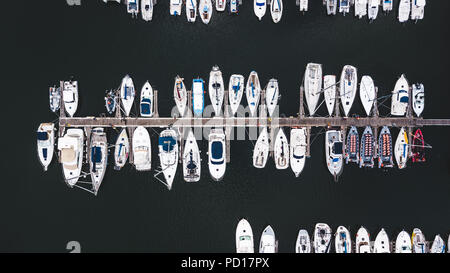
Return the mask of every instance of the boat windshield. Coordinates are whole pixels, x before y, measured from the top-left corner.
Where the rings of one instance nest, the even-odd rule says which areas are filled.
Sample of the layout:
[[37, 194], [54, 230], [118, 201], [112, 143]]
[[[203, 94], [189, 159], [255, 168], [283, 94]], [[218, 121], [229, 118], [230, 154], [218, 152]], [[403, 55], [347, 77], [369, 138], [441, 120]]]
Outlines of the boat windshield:
[[223, 155], [223, 146], [222, 142], [218, 141], [215, 141], [211, 143], [212, 157], [215, 160], [221, 160]]
[[162, 146], [164, 152], [169, 152], [173, 151], [174, 147], [176, 144], [176, 140], [171, 136], [164, 136], [159, 138], [159, 145]]
[[37, 139], [41, 141], [45, 141], [49, 139], [47, 132], [37, 132]]

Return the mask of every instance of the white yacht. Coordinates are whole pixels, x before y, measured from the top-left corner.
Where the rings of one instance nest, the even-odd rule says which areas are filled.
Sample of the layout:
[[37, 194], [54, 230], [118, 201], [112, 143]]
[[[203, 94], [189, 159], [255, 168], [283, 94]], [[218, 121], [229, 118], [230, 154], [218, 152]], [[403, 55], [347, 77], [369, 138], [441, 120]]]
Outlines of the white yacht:
[[278, 23], [281, 19], [283, 12], [283, 4], [282, 0], [271, 0], [270, 5], [270, 10], [273, 22], [276, 23]]
[[277, 80], [275, 79], [270, 79], [270, 80], [266, 88], [266, 104], [268, 112], [270, 117], [273, 117], [274, 114], [278, 104], [279, 92], [279, 85]]
[[338, 3], [337, 0], [325, 0], [324, 2], [326, 6], [327, 11], [327, 15], [336, 15]]
[[380, 0], [369, 0], [368, 5], [368, 16], [369, 20], [375, 20], [377, 17], [379, 9], [380, 4]]
[[154, 6], [153, 0], [141, 0], [141, 15], [143, 20], [147, 21], [151, 21], [153, 16], [153, 12]]
[[424, 85], [422, 84], [416, 83], [418, 84], [413, 84], [412, 89], [412, 103], [413, 109], [418, 118], [419, 117], [420, 117], [424, 109], [425, 103], [424, 90], [425, 92]]
[[171, 129], [166, 129], [160, 133], [158, 144], [159, 156], [162, 171], [164, 175], [168, 189], [171, 190], [174, 178], [176, 173], [178, 162], [178, 151], [177, 134], [175, 130]]
[[350, 12], [351, 0], [339, 0], [339, 11], [341, 14], [342, 12], [344, 16], [348, 13]]
[[193, 80], [192, 89], [192, 99], [193, 111], [195, 116], [202, 116], [204, 108], [204, 92], [205, 92], [203, 79], [198, 78]]
[[92, 190], [95, 195], [97, 195], [99, 189], [105, 174], [107, 165], [108, 155], [108, 145], [106, 135], [103, 128], [94, 128], [92, 130], [90, 142], [90, 148], [89, 150], [90, 154], [89, 159], [91, 180], [92, 184]]
[[251, 116], [256, 116], [257, 114], [257, 109], [259, 104], [261, 89], [259, 78], [257, 72], [253, 71], [252, 71], [249, 76], [247, 81], [246, 90], [246, 96]]
[[399, 0], [400, 2], [399, 6], [398, 21], [402, 23], [408, 21], [410, 15], [411, 9], [411, 0]]
[[396, 116], [404, 116], [406, 113], [409, 101], [409, 95], [408, 93], [409, 89], [409, 85], [407, 79], [406, 79], [404, 74], [402, 74], [400, 78], [397, 81], [394, 88], [394, 91], [392, 91], [392, 96], [391, 101], [392, 99], [391, 108], [391, 115]]
[[197, 182], [200, 180], [201, 170], [201, 161], [200, 152], [198, 147], [197, 142], [192, 130], [190, 130], [186, 139], [183, 154], [183, 177], [186, 182]]
[[134, 160], [134, 164], [137, 171], [149, 171], [151, 168], [151, 141], [150, 136], [147, 130], [143, 127], [139, 125], [134, 131], [132, 139], [132, 149]]
[[328, 75], [324, 76], [323, 88], [324, 92], [325, 102], [329, 116], [333, 116], [332, 115], [334, 111], [336, 99], [336, 76], [334, 75]]
[[226, 156], [225, 135], [222, 129], [212, 129], [209, 135], [208, 156], [209, 159], [208, 164], [210, 173], [213, 180], [218, 181], [222, 180], [224, 176], [226, 169]]
[[299, 3], [299, 10], [304, 12], [308, 11], [308, 0], [300, 0]]
[[79, 96], [78, 91], [78, 82], [76, 81], [64, 81], [63, 85], [62, 98], [63, 96], [64, 107], [67, 114], [71, 117], [73, 117], [77, 109], [78, 105]]
[[236, 253], [254, 253], [254, 239], [252, 229], [249, 223], [246, 219], [242, 218], [239, 222], [236, 228]]
[[197, 13], [197, 0], [186, 0], [186, 11], [187, 21], [192, 23], [196, 21]]
[[382, 7], [384, 12], [387, 12], [392, 11], [393, 7], [393, 1], [395, 0], [381, 0], [382, 2]]
[[374, 246], [373, 251], [375, 253], [389, 253], [391, 252], [390, 248], [390, 243], [389, 238], [384, 228], [382, 228], [379, 233], [378, 233], [374, 242]]
[[356, 247], [356, 253], [371, 253], [372, 251], [370, 244], [370, 236], [368, 230], [361, 226], [356, 235], [356, 243], [355, 241]]
[[304, 168], [306, 157], [306, 128], [292, 128], [290, 134], [290, 166], [296, 177], [299, 177]]
[[236, 74], [234, 74], [230, 77], [228, 91], [229, 89], [229, 102], [232, 116], [235, 116], [240, 105], [241, 101], [244, 91], [244, 76]]
[[55, 140], [54, 127], [54, 123], [41, 123], [38, 128], [37, 133], [37, 147], [38, 155], [40, 162], [44, 169], [44, 171], [47, 171], [48, 167], [51, 162], [53, 157]]
[[289, 145], [288, 140], [283, 130], [284, 129], [280, 127], [276, 136], [274, 144], [274, 157], [275, 165], [277, 169], [287, 169], [289, 166]]
[[264, 16], [266, 12], [267, 6], [266, 0], [254, 0], [254, 12], [255, 14], [261, 22], [263, 16]]
[[83, 159], [84, 137], [84, 133], [82, 129], [74, 128], [67, 129], [66, 134], [58, 139], [59, 158], [62, 165], [64, 178], [69, 187], [73, 187], [77, 183], [80, 176], [82, 167]]
[[222, 107], [224, 98], [224, 83], [222, 75], [222, 73], [217, 65], [212, 67], [212, 69], [209, 76], [209, 95], [215, 114], [215, 116], [220, 116], [221, 114]]
[[257, 168], [264, 168], [266, 164], [268, 159], [270, 146], [269, 141], [269, 135], [267, 129], [267, 127], [264, 127], [259, 136], [255, 145], [253, 152], [253, 166]]
[[270, 225], [264, 229], [264, 230], [261, 236], [259, 249], [259, 253], [276, 253], [277, 251], [277, 242], [276, 240], [274, 231]]
[[397, 237], [395, 247], [395, 253], [412, 253], [412, 251], [411, 238], [407, 232], [403, 230], [403, 231], [400, 232]]
[[49, 90], [49, 97], [50, 107], [51, 111], [56, 113], [60, 108], [61, 99], [60, 88], [52, 87], [50, 87]]
[[367, 15], [367, 8], [368, 0], [355, 0], [354, 6], [355, 12], [355, 17], [357, 17], [360, 19], [365, 16]]
[[396, 140], [396, 142], [394, 148], [394, 155], [399, 169], [407, 168], [406, 167], [406, 165], [409, 158], [410, 150], [410, 146], [408, 142], [408, 138], [406, 130], [402, 127]]
[[445, 244], [443, 240], [440, 235], [436, 235], [434, 240], [430, 249], [430, 253], [445, 253]]
[[369, 76], [363, 76], [361, 80], [360, 87], [360, 93], [359, 91], [361, 101], [367, 116], [370, 116], [373, 105], [376, 98], [375, 86], [373, 81], [371, 77]]
[[199, 0], [198, 8], [199, 14], [201, 19], [204, 24], [208, 24], [210, 21], [212, 14], [212, 9], [213, 9], [211, 0]]
[[311, 243], [309, 235], [307, 230], [303, 229], [301, 229], [298, 234], [296, 242], [295, 252], [298, 253], [311, 253]]
[[426, 0], [410, 0], [412, 1], [411, 6], [411, 20], [416, 20], [414, 21], [421, 20], [424, 18], [424, 11], [426, 3]]
[[335, 249], [336, 253], [351, 253], [352, 251], [352, 244], [351, 240], [350, 233], [347, 228], [343, 226], [339, 226], [335, 234]]
[[426, 253], [427, 249], [425, 236], [419, 228], [414, 228], [412, 235], [412, 249], [414, 253]]
[[330, 130], [326, 132], [325, 139], [325, 143], [326, 161], [328, 169], [333, 176], [336, 182], [338, 178], [343, 171], [343, 150], [344, 152], [343, 145], [344, 147], [343, 140], [343, 135], [341, 131], [334, 130]]
[[116, 140], [114, 152], [115, 168], [116, 170], [120, 170], [126, 163], [127, 162], [130, 150], [130, 145], [126, 128], [123, 128], [118, 136]]
[[126, 0], [127, 6], [127, 12], [131, 14], [132, 14], [133, 17], [137, 17], [137, 15], [139, 12], [139, 0]]
[[225, 0], [215, 0], [215, 6], [217, 11], [220, 12], [225, 11], [226, 6], [226, 2], [228, 1]]
[[354, 66], [346, 65], [343, 69], [341, 74], [340, 85], [340, 97], [345, 116], [347, 117], [353, 104], [357, 91], [358, 78], [357, 75], [357, 70]]
[[126, 75], [122, 80], [121, 84], [120, 93], [121, 102], [123, 107], [123, 111], [124, 111], [126, 116], [129, 116], [134, 101], [135, 95], [135, 90], [133, 82], [129, 75]]
[[140, 105], [140, 115], [143, 117], [152, 117], [153, 115], [153, 89], [149, 82], [147, 81], [142, 88], [141, 92]]
[[310, 116], [314, 116], [318, 102], [321, 94], [322, 88], [322, 65], [314, 63], [308, 63], [305, 71], [303, 83], [304, 85], [304, 92]]
[[[178, 16], [181, 15], [182, 11], [183, 0], [170, 0], [170, 15]], [[190, 0], [186, 0], [188, 1]]]
[[182, 78], [177, 75], [175, 79], [174, 88], [174, 99], [179, 113], [181, 117], [184, 117], [186, 113], [187, 98], [187, 94], [186, 87]]
[[328, 253], [330, 252], [330, 248], [332, 236], [332, 231], [330, 227], [327, 224], [323, 223], [319, 223], [315, 225], [313, 242], [314, 246], [314, 252], [317, 253]]

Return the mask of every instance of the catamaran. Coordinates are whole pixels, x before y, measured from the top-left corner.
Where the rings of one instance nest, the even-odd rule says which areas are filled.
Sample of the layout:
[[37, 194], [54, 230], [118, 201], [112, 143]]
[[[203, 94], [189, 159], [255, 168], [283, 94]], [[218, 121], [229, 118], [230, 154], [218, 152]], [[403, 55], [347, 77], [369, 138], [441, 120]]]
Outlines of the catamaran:
[[187, 136], [183, 153], [183, 177], [186, 182], [197, 182], [200, 180], [201, 170], [201, 161], [200, 152], [198, 147], [197, 142], [192, 130], [189, 130], [188, 136]]
[[370, 236], [368, 230], [361, 226], [356, 235], [356, 253], [370, 253], [372, 252], [370, 244]]
[[126, 0], [127, 2], [127, 12], [133, 15], [131, 16], [133, 17], [137, 17], [137, 15], [139, 12], [139, 4], [138, 0]]
[[37, 133], [37, 147], [38, 155], [40, 162], [44, 169], [44, 171], [47, 171], [48, 167], [51, 162], [53, 157], [55, 140], [54, 127], [54, 123], [41, 123], [38, 128]]
[[254, 253], [254, 242], [252, 229], [248, 221], [244, 218], [239, 221], [239, 222], [236, 228], [236, 253]]
[[251, 116], [256, 116], [260, 98], [261, 88], [258, 75], [256, 71], [252, 71], [249, 76], [247, 81], [246, 90], [246, 96]]
[[50, 108], [52, 112], [55, 112], [59, 110], [60, 106], [61, 98], [60, 89], [55, 87], [50, 87], [49, 90], [49, 96]]
[[267, 162], [267, 161], [269, 154], [269, 135], [266, 127], [264, 127], [259, 136], [255, 145], [253, 153], [253, 166], [257, 168], [264, 168]]
[[304, 12], [308, 11], [308, 0], [300, 0], [299, 3], [299, 10]]
[[192, 101], [193, 107], [193, 111], [195, 116], [202, 116], [202, 115], [204, 108], [204, 83], [203, 79], [198, 78], [193, 80], [192, 89], [193, 89], [192, 94], [193, 99], [192, 97], [193, 103]]
[[266, 103], [268, 112], [270, 117], [273, 117], [275, 110], [276, 109], [278, 104], [279, 90], [279, 85], [277, 80], [275, 79], [270, 79], [270, 80], [266, 88]]
[[153, 89], [149, 82], [147, 81], [142, 88], [141, 92], [140, 107], [140, 113], [142, 117], [152, 117], [153, 115]]
[[278, 23], [281, 19], [283, 12], [283, 4], [282, 0], [271, 0], [270, 4], [270, 8], [272, 19], [274, 23]]
[[130, 145], [127, 133], [126, 128], [123, 128], [118, 136], [116, 140], [114, 152], [115, 170], [120, 170], [126, 163], [127, 162], [130, 150]]
[[78, 182], [81, 172], [83, 160], [84, 133], [82, 129], [74, 128], [69, 128], [63, 137], [58, 138], [58, 144], [59, 156], [63, 171], [64, 179], [68, 186], [72, 187]]
[[412, 253], [412, 247], [411, 242], [412, 244], [411, 238], [407, 232], [403, 230], [403, 231], [400, 232], [397, 237], [395, 247], [395, 253]]
[[166, 129], [160, 133], [158, 144], [159, 156], [161, 167], [168, 189], [171, 190], [173, 182], [176, 172], [178, 164], [178, 151], [177, 134], [175, 130], [171, 129]]
[[149, 171], [151, 168], [151, 141], [150, 136], [147, 130], [144, 127], [140, 126], [134, 130], [132, 141], [132, 148], [134, 159], [133, 163], [137, 171]]
[[370, 116], [371, 112], [374, 102], [376, 99], [376, 95], [374, 83], [371, 77], [366, 75], [362, 77], [360, 85], [360, 90], [359, 95], [360, 93], [360, 98], [367, 116]]
[[359, 167], [368, 167], [373, 168], [374, 166], [374, 157], [375, 141], [375, 137], [370, 126], [366, 126], [366, 127], [362, 135], [361, 139], [360, 158]]
[[290, 166], [296, 177], [299, 177], [304, 168], [306, 157], [306, 128], [292, 128], [290, 134]]
[[334, 110], [336, 98], [336, 76], [334, 75], [326, 75], [325, 77], [324, 75], [323, 88], [324, 92], [325, 102], [329, 116], [332, 116]]
[[[183, 0], [170, 0], [170, 15], [172, 15], [176, 16], [181, 15], [182, 11]], [[186, 0], [188, 1], [190, 0]]]
[[375, 20], [377, 17], [379, 9], [380, 4], [380, 0], [369, 0], [368, 5], [368, 16], [369, 20]]
[[221, 111], [224, 98], [224, 84], [222, 74], [218, 66], [214, 66], [211, 71], [209, 77], [209, 94], [210, 98], [215, 114], [215, 116], [219, 116], [221, 115]]
[[404, 127], [402, 127], [396, 140], [396, 141], [394, 149], [394, 153], [399, 170], [405, 168], [409, 157], [410, 150], [410, 146], [408, 142], [408, 137]]
[[264, 230], [261, 236], [259, 249], [259, 253], [276, 253], [277, 251], [277, 242], [276, 240], [274, 231], [270, 225], [264, 229]]
[[443, 240], [440, 235], [436, 235], [434, 240], [430, 249], [430, 253], [445, 253], [445, 244]]
[[337, 0], [324, 0], [324, 2], [326, 6], [327, 11], [327, 15], [336, 15], [338, 3]]
[[196, 21], [197, 11], [197, 0], [186, 0], [186, 11], [187, 21], [192, 23]]
[[65, 110], [67, 114], [71, 117], [73, 117], [77, 109], [78, 105], [78, 82], [76, 81], [64, 81], [63, 86], [63, 90], [62, 94], [64, 105]]
[[301, 229], [298, 234], [296, 242], [295, 252], [298, 253], [311, 253], [311, 243], [309, 235], [307, 230], [303, 229]]
[[124, 111], [126, 116], [129, 116], [134, 101], [135, 95], [135, 90], [133, 82], [129, 75], [126, 75], [122, 80], [120, 91], [120, 96], [123, 108]]
[[226, 5], [226, 0], [215, 0], [215, 6], [217, 11], [220, 12], [225, 11]]
[[330, 227], [327, 224], [323, 223], [319, 223], [315, 225], [314, 233], [314, 237], [313, 241], [314, 247], [314, 252], [317, 253], [328, 253], [330, 252], [330, 248], [332, 236], [332, 231]]
[[414, 253], [426, 253], [426, 240], [424, 235], [420, 229], [418, 228], [414, 228], [412, 235], [412, 249]]
[[349, 131], [347, 135], [346, 145], [345, 150], [346, 150], [345, 155], [346, 165], [350, 162], [358, 163], [360, 162], [359, 143], [359, 136], [357, 128], [354, 126], [352, 126]]
[[335, 249], [336, 253], [351, 253], [352, 251], [352, 244], [351, 240], [350, 233], [347, 228], [343, 226], [339, 226], [335, 234]]
[[153, 16], [153, 11], [154, 7], [153, 0], [141, 0], [141, 15], [143, 20], [147, 21], [151, 21]]
[[108, 147], [106, 135], [103, 128], [93, 128], [90, 141], [90, 155], [89, 159], [91, 180], [92, 184], [92, 191], [96, 196], [97, 194], [105, 174], [107, 165], [108, 151]]
[[398, 19], [401, 23], [408, 21], [410, 15], [411, 9], [411, 0], [400, 0], [399, 10]]
[[351, 6], [350, 0], [340, 0], [339, 8], [339, 12], [342, 13], [343, 13], [344, 16], [348, 13], [350, 12], [350, 4]]
[[413, 84], [412, 89], [413, 109], [418, 118], [419, 117], [420, 117], [424, 109], [425, 104], [424, 89], [424, 85], [422, 84], [416, 83], [418, 84]]
[[417, 129], [413, 137], [413, 141], [411, 150], [412, 152], [412, 161], [413, 163], [420, 162], [424, 162], [426, 161], [425, 156], [425, 144], [422, 132], [420, 129]]
[[340, 85], [340, 97], [345, 116], [347, 117], [353, 104], [357, 91], [357, 85], [358, 81], [357, 74], [357, 70], [354, 66], [346, 65], [343, 69], [341, 74]]
[[424, 11], [426, 3], [426, 0], [412, 0], [411, 7], [411, 20], [416, 20], [414, 21], [421, 20], [424, 18]]
[[378, 233], [374, 242], [373, 254], [374, 253], [390, 253], [390, 243], [389, 238], [384, 228], [382, 228], [379, 233]]
[[210, 21], [212, 14], [212, 9], [213, 9], [212, 5], [211, 0], [200, 0], [199, 3], [199, 14], [203, 23], [207, 25]]
[[394, 91], [392, 91], [391, 106], [391, 115], [396, 116], [404, 116], [406, 113], [408, 105], [409, 99], [409, 93], [408, 95], [409, 86], [408, 82], [404, 74], [402, 74], [400, 78], [397, 81], [394, 88]]
[[382, 0], [382, 7], [384, 12], [387, 12], [392, 11], [393, 7], [393, 1], [395, 0]]
[[226, 154], [225, 139], [225, 135], [222, 129], [212, 129], [209, 135], [208, 156], [209, 161], [208, 164], [210, 173], [213, 180], [218, 181], [222, 180], [224, 176], [226, 169]]
[[266, 12], [267, 6], [266, 0], [254, 0], [254, 12], [255, 14], [261, 22], [263, 16], [264, 16]]
[[343, 135], [341, 131], [333, 130], [327, 130], [325, 137], [325, 143], [326, 161], [328, 169], [333, 176], [335, 181], [337, 182], [338, 178], [343, 171]]
[[360, 19], [365, 16], [367, 15], [367, 8], [368, 0], [355, 0], [354, 4], [355, 12], [355, 17], [357, 17]]
[[234, 74], [230, 77], [229, 84], [229, 102], [232, 116], [236, 115], [239, 106], [244, 92], [244, 76], [236, 74]]
[[387, 168], [393, 167], [393, 152], [392, 137], [389, 128], [386, 126], [384, 126], [381, 131], [379, 136], [378, 145], [378, 168], [384, 167]]
[[116, 98], [116, 92], [112, 90], [108, 91], [107, 90], [105, 97], [105, 105], [106, 109], [109, 114], [113, 114], [116, 108], [116, 103], [117, 105]]
[[274, 148], [274, 157], [275, 165], [277, 169], [287, 169], [289, 166], [289, 144], [285, 134], [282, 128], [280, 127], [275, 139]]
[[181, 117], [184, 117], [186, 113], [187, 95], [186, 87], [182, 78], [177, 75], [175, 79], [174, 89], [174, 99], [179, 113]]
[[321, 94], [322, 88], [322, 65], [314, 63], [308, 63], [305, 71], [304, 78], [304, 87], [305, 97], [307, 104], [310, 116], [314, 116], [318, 102]]

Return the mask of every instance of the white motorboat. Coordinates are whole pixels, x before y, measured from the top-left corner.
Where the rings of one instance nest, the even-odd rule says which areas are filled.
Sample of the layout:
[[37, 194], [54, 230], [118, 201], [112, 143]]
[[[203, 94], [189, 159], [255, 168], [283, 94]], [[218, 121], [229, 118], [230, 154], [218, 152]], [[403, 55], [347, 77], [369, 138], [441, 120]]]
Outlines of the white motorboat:
[[120, 91], [120, 95], [122, 106], [126, 116], [129, 116], [134, 101], [135, 95], [135, 90], [133, 82], [129, 75], [127, 75], [122, 79]]
[[314, 243], [314, 252], [317, 253], [328, 253], [330, 252], [330, 248], [332, 236], [332, 231], [330, 227], [327, 224], [323, 223], [319, 223], [315, 225], [314, 234], [314, 239], [313, 237]]
[[368, 230], [361, 226], [356, 235], [356, 253], [370, 253], [372, 252], [370, 244], [370, 236]]
[[269, 145], [269, 135], [267, 129], [267, 127], [264, 127], [260, 134], [254, 147], [253, 156], [253, 166], [257, 168], [264, 168], [266, 164], [268, 159], [270, 146]]
[[410, 146], [408, 142], [408, 138], [407, 133], [404, 127], [402, 127], [396, 140], [396, 142], [394, 148], [394, 155], [399, 169], [407, 168], [406, 167], [406, 165], [409, 158], [410, 152]]
[[400, 0], [398, 18], [399, 22], [403, 23], [404, 22], [408, 21], [410, 15], [411, 9], [411, 0]]
[[363, 76], [361, 80], [360, 87], [360, 93], [359, 91], [361, 101], [367, 116], [370, 116], [373, 105], [376, 98], [375, 86], [373, 81], [371, 77], [369, 76]]
[[159, 156], [161, 167], [168, 189], [171, 190], [174, 178], [176, 173], [178, 162], [178, 151], [177, 134], [175, 130], [171, 129], [166, 129], [161, 132], [159, 137], [158, 144]]
[[103, 128], [98, 127], [92, 130], [90, 142], [90, 148], [89, 150], [90, 154], [89, 159], [91, 180], [92, 184], [92, 191], [96, 196], [97, 194], [105, 174], [107, 165], [108, 155], [108, 145], [106, 135]]
[[272, 19], [274, 23], [278, 23], [281, 19], [283, 12], [283, 4], [282, 0], [271, 0], [270, 3], [270, 8]]
[[230, 13], [234, 14], [238, 13], [238, 8], [239, 4], [238, 0], [230, 0], [229, 3], [229, 7]]
[[355, 13], [355, 17], [357, 17], [360, 19], [365, 16], [367, 15], [367, 8], [368, 0], [355, 0], [354, 5]]
[[322, 88], [322, 65], [314, 63], [308, 63], [305, 71], [304, 78], [304, 92], [310, 116], [314, 116], [318, 102], [321, 94]]
[[252, 229], [249, 223], [246, 219], [242, 218], [239, 222], [236, 228], [236, 253], [254, 253], [254, 239]]
[[264, 16], [266, 12], [267, 6], [266, 0], [254, 0], [254, 12], [255, 14], [261, 22], [263, 16]]
[[82, 129], [74, 128], [67, 129], [66, 134], [58, 139], [58, 143], [59, 157], [63, 169], [63, 173], [65, 181], [69, 187], [73, 187], [77, 183], [80, 176], [82, 167], [83, 159], [84, 137], [84, 133]]
[[343, 135], [341, 131], [334, 130], [330, 130], [326, 132], [325, 139], [325, 143], [326, 161], [328, 169], [333, 176], [335, 181], [337, 181], [339, 176], [343, 171]]
[[416, 83], [418, 84], [413, 84], [412, 89], [412, 103], [413, 109], [418, 118], [419, 117], [420, 117], [424, 109], [425, 103], [424, 90], [425, 92], [424, 85], [422, 84]]
[[226, 154], [225, 139], [225, 135], [222, 129], [212, 129], [209, 135], [208, 156], [209, 161], [208, 162], [209, 169], [211, 176], [215, 181], [219, 181], [223, 179], [226, 169]]
[[187, 21], [192, 23], [196, 21], [197, 13], [197, 0], [186, 0], [186, 11]]
[[390, 248], [390, 243], [389, 238], [384, 228], [382, 228], [379, 233], [378, 233], [374, 242], [374, 246], [373, 251], [375, 253], [389, 253], [391, 252]]
[[300, 0], [299, 3], [299, 10], [304, 12], [308, 11], [308, 0]]
[[409, 101], [409, 85], [407, 80], [404, 74], [402, 74], [400, 78], [397, 81], [394, 88], [394, 91], [392, 91], [392, 96], [391, 101], [392, 99], [391, 108], [391, 115], [396, 116], [404, 116], [406, 113]]
[[403, 230], [403, 231], [400, 232], [397, 237], [395, 247], [395, 253], [412, 253], [411, 238], [407, 232]]
[[280, 127], [276, 136], [274, 146], [274, 157], [275, 165], [277, 169], [287, 169], [289, 166], [289, 145], [288, 140], [282, 128]]
[[276, 253], [277, 251], [277, 242], [276, 240], [274, 231], [270, 225], [266, 227], [262, 233], [260, 241], [259, 252], [260, 253]]
[[62, 94], [64, 105], [65, 110], [67, 114], [71, 117], [73, 117], [77, 109], [78, 105], [79, 96], [78, 91], [78, 82], [76, 81], [64, 81], [63, 86], [63, 90]]
[[257, 109], [259, 104], [261, 89], [259, 78], [257, 72], [253, 71], [252, 71], [249, 76], [247, 81], [246, 90], [246, 96], [251, 116], [256, 116], [257, 114]]
[[392, 11], [393, 7], [393, 1], [395, 0], [382, 0], [382, 7], [384, 12], [387, 12]]
[[198, 147], [197, 142], [192, 130], [189, 130], [185, 143], [183, 154], [183, 177], [186, 182], [197, 182], [200, 180], [201, 170], [201, 161], [200, 152]]
[[38, 156], [39, 160], [45, 171], [47, 171], [48, 167], [51, 162], [53, 157], [55, 140], [54, 127], [54, 123], [41, 123], [38, 128], [37, 133], [37, 146]]
[[116, 140], [114, 152], [115, 168], [116, 170], [120, 170], [126, 163], [127, 162], [130, 150], [130, 145], [126, 128], [123, 128], [118, 136]]
[[445, 253], [445, 244], [443, 240], [440, 235], [436, 235], [434, 240], [430, 249], [430, 253]]
[[[181, 15], [182, 11], [183, 0], [170, 0], [170, 15], [178, 16]], [[186, 0], [188, 1], [190, 0]]]
[[420, 229], [416, 228], [414, 228], [412, 235], [412, 249], [414, 253], [426, 253], [427, 249], [425, 236], [424, 235]]
[[306, 157], [306, 145], [307, 147], [306, 138], [306, 128], [292, 128], [290, 134], [290, 166], [296, 177], [299, 177], [304, 168]]
[[325, 2], [324, 2], [326, 6], [327, 11], [327, 15], [336, 15], [338, 3], [337, 0], [325, 0]]
[[368, 0], [368, 16], [369, 20], [375, 20], [377, 17], [379, 9], [380, 4], [380, 0]]
[[222, 74], [218, 66], [214, 66], [211, 71], [209, 77], [209, 95], [215, 114], [215, 116], [220, 116], [221, 114], [222, 107], [224, 98], [224, 83], [223, 79]]
[[132, 139], [132, 150], [134, 159], [133, 163], [137, 171], [149, 171], [151, 168], [151, 141], [150, 136], [147, 130], [143, 127], [139, 125], [134, 131]]
[[295, 252], [298, 253], [311, 253], [311, 243], [309, 235], [307, 231], [308, 230], [301, 229], [298, 234], [296, 242]]
[[141, 0], [141, 15], [143, 20], [147, 21], [151, 21], [153, 16], [153, 12], [154, 6], [153, 0]]
[[56, 113], [60, 108], [61, 97], [60, 90], [59, 88], [54, 87], [50, 87], [49, 90], [49, 97], [50, 107], [51, 111]]
[[241, 101], [244, 91], [244, 76], [235, 74], [234, 74], [230, 77], [229, 84], [229, 102], [232, 116], [236, 115], [238, 109], [240, 105]]
[[149, 82], [147, 81], [142, 88], [141, 92], [140, 105], [140, 115], [143, 117], [152, 117], [153, 115], [153, 89]]
[[350, 12], [351, 0], [339, 0], [339, 11], [341, 14], [342, 12], [344, 16], [348, 13]]
[[270, 117], [273, 117], [276, 112], [275, 111], [278, 105], [279, 91], [279, 85], [277, 80], [275, 79], [270, 79], [270, 80], [266, 88], [266, 104], [268, 112]]
[[346, 65], [343, 69], [341, 74], [340, 85], [340, 97], [345, 116], [348, 117], [349, 113], [354, 101], [357, 91], [358, 78], [357, 75], [357, 70], [354, 66]]
[[412, 1], [411, 6], [411, 20], [422, 20], [424, 17], [424, 11], [426, 3], [426, 0], [410, 0]]
[[335, 249], [336, 253], [351, 253], [352, 251], [352, 244], [351, 240], [350, 233], [347, 228], [343, 226], [339, 226], [335, 234]]
[[332, 115], [334, 111], [336, 99], [336, 76], [334, 75], [328, 75], [324, 76], [323, 88], [324, 92], [325, 102], [329, 116], [333, 116]]
[[193, 80], [192, 89], [193, 111], [195, 116], [202, 116], [204, 108], [204, 92], [205, 92], [203, 79], [198, 78]]
[[215, 0], [215, 6], [217, 11], [220, 12], [225, 11], [226, 6], [226, 2], [228, 1], [225, 0]]
[[211, 0], [200, 0], [198, 5], [199, 11], [198, 9], [199, 13], [201, 19], [204, 24], [208, 24], [210, 21], [212, 15], [212, 11], [213, 9]]
[[179, 113], [181, 117], [184, 117], [186, 113], [187, 98], [187, 94], [186, 87], [182, 78], [177, 75], [175, 79], [174, 90], [174, 99]]
[[137, 15], [139, 12], [139, 0], [126, 0], [127, 6], [127, 12], [131, 14], [132, 14], [133, 17], [137, 17]]

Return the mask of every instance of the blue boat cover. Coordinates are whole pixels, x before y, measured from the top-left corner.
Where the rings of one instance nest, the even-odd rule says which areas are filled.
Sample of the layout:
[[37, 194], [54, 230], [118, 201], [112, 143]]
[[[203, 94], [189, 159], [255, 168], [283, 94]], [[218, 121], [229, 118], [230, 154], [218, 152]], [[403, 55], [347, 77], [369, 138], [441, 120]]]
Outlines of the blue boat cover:
[[143, 102], [141, 104], [141, 113], [145, 115], [147, 115], [151, 114], [150, 103], [145, 102], [145, 100], [143, 100]]
[[408, 103], [409, 99], [409, 98], [405, 96], [405, 97], [400, 98], [400, 102], [403, 103]]
[[212, 144], [211, 151], [212, 149], [212, 158], [216, 160], [218, 160], [222, 159], [223, 151], [223, 146], [221, 142], [219, 141], [214, 141]]
[[48, 136], [47, 132], [37, 132], [37, 139], [43, 141], [48, 140]]
[[163, 151], [168, 152], [172, 151], [175, 145], [176, 145], [176, 141], [173, 137], [169, 136], [159, 137], [159, 145], [162, 146], [163, 150]]
[[102, 158], [102, 156], [101, 147], [95, 146], [96, 147], [92, 147], [92, 151], [91, 156], [94, 163], [100, 163]]

